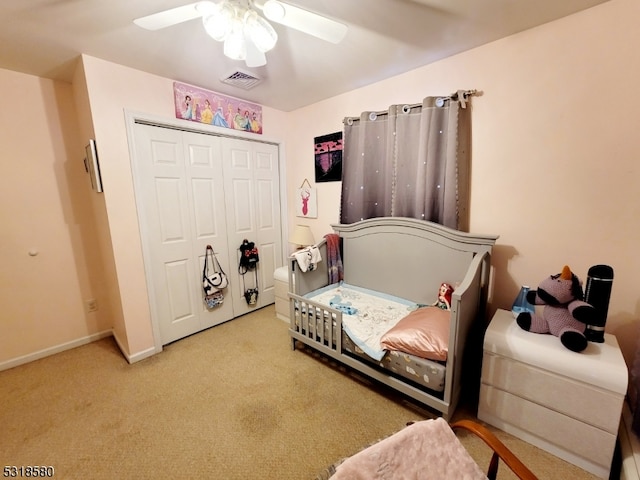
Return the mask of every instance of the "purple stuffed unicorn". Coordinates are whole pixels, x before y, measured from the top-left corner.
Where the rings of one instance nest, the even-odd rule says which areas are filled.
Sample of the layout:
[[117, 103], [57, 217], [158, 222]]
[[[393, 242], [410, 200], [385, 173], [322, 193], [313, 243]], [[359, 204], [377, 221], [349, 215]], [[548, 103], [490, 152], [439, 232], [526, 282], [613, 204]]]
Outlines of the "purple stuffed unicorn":
[[581, 283], [577, 276], [573, 274], [568, 266], [565, 266], [560, 274], [552, 275], [541, 282], [537, 290], [528, 291], [527, 298], [528, 302], [534, 305], [544, 305], [543, 314], [539, 315], [526, 312], [520, 313], [516, 319], [517, 324], [523, 329], [530, 332], [543, 334], [549, 333], [560, 338], [561, 342], [566, 348], [575, 352], [582, 352], [587, 346], [588, 342], [585, 335], [586, 325], [591, 323], [595, 315], [595, 308], [589, 304], [583, 301], [583, 293]]

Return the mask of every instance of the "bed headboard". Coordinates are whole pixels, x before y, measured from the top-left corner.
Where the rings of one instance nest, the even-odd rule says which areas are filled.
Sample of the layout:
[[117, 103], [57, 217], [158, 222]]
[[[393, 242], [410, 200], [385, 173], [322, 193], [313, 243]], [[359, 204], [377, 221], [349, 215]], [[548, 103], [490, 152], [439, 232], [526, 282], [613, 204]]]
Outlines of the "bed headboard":
[[395, 295], [419, 303], [430, 304], [436, 301], [439, 287], [443, 281], [454, 285], [464, 280], [474, 256], [484, 253], [488, 256], [498, 236], [492, 235], [478, 235], [457, 231], [432, 222], [402, 217], [383, 217], [364, 220], [351, 224], [333, 224], [331, 228], [343, 238], [344, 282], [351, 284]]

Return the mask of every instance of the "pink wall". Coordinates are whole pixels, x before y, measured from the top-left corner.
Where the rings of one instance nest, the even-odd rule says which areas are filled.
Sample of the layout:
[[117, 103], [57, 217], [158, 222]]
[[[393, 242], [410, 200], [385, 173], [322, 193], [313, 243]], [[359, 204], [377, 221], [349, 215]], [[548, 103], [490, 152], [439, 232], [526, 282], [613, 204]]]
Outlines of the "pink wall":
[[[633, 94], [640, 72], [640, 56], [630, 47], [640, 43], [634, 19], [640, 18], [640, 4], [634, 0], [613, 0], [591, 9], [390, 79], [287, 114], [265, 107], [264, 112], [265, 136], [284, 141], [289, 205], [305, 177], [313, 183], [313, 137], [341, 130], [341, 119], [369, 109], [382, 110], [394, 103], [413, 103], [428, 95], [447, 94], [461, 88], [478, 89], [484, 94], [473, 99], [473, 154], [471, 230], [500, 235], [493, 262], [495, 283], [491, 308], [508, 307], [520, 284], [534, 284], [568, 263], [583, 279], [590, 264], [609, 263], [616, 272], [607, 330], [617, 335], [629, 362], [638, 336], [640, 295], [633, 279], [640, 266], [634, 247], [638, 239], [638, 158], [640, 139], [635, 133], [635, 112], [640, 102]], [[125, 109], [173, 119], [171, 81], [84, 55], [74, 86], [0, 70], [4, 108], [0, 116], [3, 159], [0, 194], [6, 271], [0, 296], [4, 308], [0, 320], [0, 362], [83, 339], [112, 328], [127, 357], [137, 359], [154, 349], [136, 214], [124, 115]], [[316, 238], [321, 238], [338, 219], [340, 183], [318, 184], [318, 219], [297, 219], [290, 209], [288, 227], [298, 222], [311, 225]], [[85, 174], [77, 167], [89, 136], [98, 140], [106, 191], [101, 195], [90, 192]], [[102, 298], [99, 314], [84, 314], [83, 300], [90, 297]], [[34, 273], [53, 280], [43, 292], [32, 286]], [[33, 246], [41, 253], [34, 258], [27, 254]]]
[[[500, 235], [493, 259], [495, 282], [490, 310], [509, 307], [521, 284], [535, 285], [568, 263], [584, 281], [589, 266], [600, 263], [614, 266], [615, 278], [606, 331], [616, 334], [629, 362], [639, 335], [640, 294], [635, 277], [640, 270], [640, 257], [636, 251], [640, 237], [639, 169], [640, 145], [637, 116], [640, 105], [636, 84], [640, 74], [640, 56], [633, 46], [640, 44], [640, 31], [636, 24], [640, 14], [640, 3], [634, 0], [613, 0], [596, 7], [424, 67], [408, 73], [290, 113], [287, 156], [300, 161], [288, 164], [289, 203], [294, 201], [295, 188], [306, 178], [313, 182], [313, 137], [342, 129], [341, 119], [369, 110], [383, 110], [392, 104], [418, 103], [425, 96], [453, 93], [459, 89], [477, 89], [483, 94], [472, 99], [473, 119], [471, 231]], [[319, 219], [298, 219], [290, 211], [289, 224], [310, 224], [317, 240], [330, 230], [329, 224], [339, 220], [340, 183], [318, 183]]]
[[74, 345], [78, 345], [110, 333], [111, 324], [98, 313], [86, 313], [83, 301], [96, 296], [92, 288], [94, 264], [92, 245], [98, 240], [92, 229], [93, 221], [90, 207], [91, 191], [83, 166], [84, 142], [79, 136], [71, 85], [0, 69], [0, 90], [3, 96], [3, 107], [0, 112], [0, 144], [2, 148], [2, 161], [0, 165], [0, 206], [2, 258], [2, 269], [0, 295], [0, 368], [8, 368], [26, 354], [34, 359]]

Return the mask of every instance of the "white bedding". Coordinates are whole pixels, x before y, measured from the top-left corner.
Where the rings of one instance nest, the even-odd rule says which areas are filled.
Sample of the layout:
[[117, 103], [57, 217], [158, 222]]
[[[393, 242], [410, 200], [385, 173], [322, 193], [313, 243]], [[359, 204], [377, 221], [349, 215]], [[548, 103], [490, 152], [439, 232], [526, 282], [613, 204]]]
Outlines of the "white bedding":
[[305, 297], [317, 302], [342, 311], [342, 322], [344, 330], [354, 343], [373, 359], [380, 361], [386, 352], [380, 345], [380, 340], [384, 333], [397, 324], [400, 320], [418, 307], [416, 303], [401, 298], [343, 283], [327, 286], [309, 293]]

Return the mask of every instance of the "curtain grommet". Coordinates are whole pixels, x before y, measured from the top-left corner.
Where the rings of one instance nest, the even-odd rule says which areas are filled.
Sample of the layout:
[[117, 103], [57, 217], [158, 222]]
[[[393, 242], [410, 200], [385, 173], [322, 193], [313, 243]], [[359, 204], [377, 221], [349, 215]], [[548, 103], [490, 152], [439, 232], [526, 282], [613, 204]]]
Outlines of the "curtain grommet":
[[435, 103], [436, 107], [441, 108], [443, 107], [445, 103], [445, 99], [442, 97], [438, 97], [435, 101]]
[[369, 120], [371, 121], [375, 121], [377, 118], [377, 113], [375, 112], [370, 112], [369, 115]]
[[406, 114], [410, 112], [411, 108], [410, 106], [405, 104], [405, 105], [402, 106], [402, 112]]
[[346, 122], [347, 124], [347, 125], [351, 126], [355, 123], [354, 122], [353, 118], [348, 118]]

